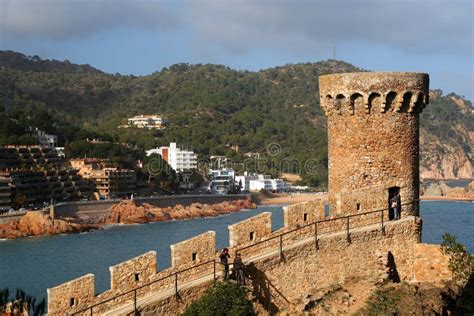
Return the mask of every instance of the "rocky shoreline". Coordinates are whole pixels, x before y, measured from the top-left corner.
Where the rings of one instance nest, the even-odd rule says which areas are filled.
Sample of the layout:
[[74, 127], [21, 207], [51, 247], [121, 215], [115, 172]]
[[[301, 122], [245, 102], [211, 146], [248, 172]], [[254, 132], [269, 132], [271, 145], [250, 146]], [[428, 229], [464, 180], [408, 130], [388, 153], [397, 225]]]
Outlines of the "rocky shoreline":
[[423, 190], [421, 198], [423, 200], [438, 200], [461, 201], [474, 201], [474, 181], [470, 182], [468, 186], [464, 187], [451, 187], [442, 181], [438, 183], [433, 183], [425, 189]]
[[107, 225], [114, 224], [139, 224], [163, 221], [205, 217], [212, 217], [230, 213], [237, 212], [243, 209], [251, 209], [256, 208], [256, 204], [249, 198], [212, 204], [208, 204], [194, 203], [188, 206], [178, 205], [171, 207], [161, 208], [145, 203], [138, 205], [134, 200], [125, 200], [111, 207], [109, 212], [104, 216], [97, 219], [85, 216], [79, 217], [64, 217], [57, 219], [48, 214], [44, 214], [40, 211], [31, 211], [26, 213], [21, 219], [5, 224], [0, 224], [0, 239], [13, 239], [31, 236], [43, 236], [48, 235], [77, 233], [100, 229]]

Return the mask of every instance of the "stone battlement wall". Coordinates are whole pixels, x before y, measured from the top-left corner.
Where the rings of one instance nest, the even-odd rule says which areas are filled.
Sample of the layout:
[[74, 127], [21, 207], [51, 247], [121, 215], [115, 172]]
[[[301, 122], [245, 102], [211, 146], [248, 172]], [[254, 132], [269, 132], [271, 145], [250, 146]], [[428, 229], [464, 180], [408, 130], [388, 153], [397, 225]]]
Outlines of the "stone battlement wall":
[[[425, 260], [419, 261], [419, 257], [428, 257], [430, 252], [423, 248], [417, 248], [420, 241], [421, 219], [411, 216], [401, 220], [390, 222], [382, 232], [376, 224], [352, 231], [349, 243], [343, 231], [320, 237], [317, 248], [311, 238], [283, 246], [283, 257], [276, 251], [269, 251], [273, 246], [268, 248], [265, 254], [249, 259], [244, 255], [244, 261], [253, 295], [270, 315], [282, 310], [297, 314], [301, 314], [309, 296], [317, 296], [320, 290], [362, 279], [377, 284], [382, 283], [395, 273], [402, 280], [408, 282], [416, 281], [415, 276], [422, 270], [430, 269]], [[202, 292], [212, 284], [204, 282], [182, 291], [179, 298], [171, 296], [144, 305], [142, 310], [150, 314], [161, 314], [180, 315], [191, 302], [199, 298]], [[445, 265], [438, 269], [445, 270]]]
[[[218, 261], [215, 232], [210, 231], [171, 246], [172, 267], [161, 271], [157, 271], [156, 252], [152, 251], [109, 268], [111, 283], [110, 289], [97, 295], [94, 291], [94, 275], [90, 274], [55, 287], [48, 290], [48, 311], [51, 316], [80, 310], [151, 282], [155, 282], [137, 291], [137, 297], [148, 295], [153, 292], [166, 291], [173, 293], [176, 282], [180, 284], [212, 276], [215, 268], [217, 273], [223, 269], [218, 263], [215, 267], [213, 259]], [[291, 245], [309, 240], [309, 245], [303, 247], [314, 247], [314, 232], [311, 225], [306, 229], [302, 229], [286, 235], [279, 241], [278, 236], [283, 232], [291, 230], [304, 223], [304, 213], [308, 214], [307, 221], [320, 218], [323, 214], [321, 201], [296, 205], [285, 209], [285, 225], [282, 229], [271, 232], [271, 214], [266, 212], [229, 226], [229, 240], [231, 257], [237, 251], [241, 252], [244, 262], [263, 255], [270, 253], [270, 258], [279, 257], [278, 249], [280, 242], [285, 254], [285, 262], [279, 262], [278, 267], [286, 266]], [[360, 248], [379, 249], [376, 243], [383, 239], [386, 247], [405, 247], [407, 253], [402, 255], [394, 252], [403, 264], [400, 270], [407, 279], [412, 279], [412, 264], [404, 265], [412, 254], [412, 247], [407, 244], [400, 245], [399, 241], [415, 243], [419, 242], [421, 225], [415, 221], [409, 221], [415, 226], [403, 232], [396, 232], [397, 238], [390, 234], [384, 235], [380, 232], [380, 214], [350, 220], [352, 229], [373, 224], [372, 232], [363, 238], [356, 239], [356, 233], [351, 233], [351, 239], [357, 240], [361, 244]], [[345, 235], [346, 220], [342, 218], [331, 222], [318, 223], [318, 232], [321, 250], [313, 254], [321, 265], [333, 264], [330, 253], [333, 246], [324, 246], [325, 243], [335, 243], [336, 251], [345, 251], [344, 248], [354, 248], [352, 240], [349, 244]], [[131, 292], [94, 308], [94, 313], [100, 313], [131, 301], [135, 293]], [[327, 236], [338, 232], [337, 241], [324, 241]], [[241, 247], [260, 242], [257, 246], [241, 251]], [[310, 259], [305, 259], [306, 264], [311, 265]], [[297, 273], [304, 270], [295, 270], [292, 274]], [[253, 232], [253, 240], [250, 239]]]

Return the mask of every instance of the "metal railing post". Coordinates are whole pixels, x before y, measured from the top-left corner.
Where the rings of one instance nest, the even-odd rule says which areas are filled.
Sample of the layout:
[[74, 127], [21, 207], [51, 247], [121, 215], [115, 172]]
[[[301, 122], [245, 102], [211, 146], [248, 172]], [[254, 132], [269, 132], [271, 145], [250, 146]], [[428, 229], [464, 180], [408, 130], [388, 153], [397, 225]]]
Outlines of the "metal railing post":
[[284, 235], [280, 235], [279, 238], [279, 244], [280, 256], [280, 260], [283, 260], [283, 243], [282, 236]]
[[134, 315], [137, 315], [137, 292], [135, 288], [134, 293]]
[[350, 228], [349, 224], [350, 226], [349, 221], [350, 217], [348, 215], [346, 218], [346, 234], [347, 234], [346, 236], [347, 242], [351, 243], [350, 242], [350, 237], [349, 226]]
[[175, 295], [178, 296], [178, 272], [176, 272], [175, 275]]
[[317, 222], [315, 222], [314, 226], [315, 236], [314, 234], [315, 242], [315, 247], [317, 251], [319, 248], [318, 242], [317, 231]]
[[384, 211], [382, 208], [381, 215], [381, 230], [382, 234], [385, 234], [384, 223]]
[[213, 260], [213, 280], [215, 284], [216, 281], [216, 262], [217, 261]]

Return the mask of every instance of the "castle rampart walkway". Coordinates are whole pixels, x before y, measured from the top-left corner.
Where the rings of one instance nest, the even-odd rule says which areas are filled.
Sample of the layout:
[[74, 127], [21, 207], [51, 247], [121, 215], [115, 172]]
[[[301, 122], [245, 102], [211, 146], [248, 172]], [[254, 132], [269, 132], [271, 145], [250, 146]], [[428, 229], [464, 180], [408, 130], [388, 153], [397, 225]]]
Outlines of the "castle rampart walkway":
[[[181, 284], [176, 288], [173, 286], [169, 286], [162, 290], [160, 289], [151, 291], [142, 296], [136, 298], [136, 302], [132, 299], [125, 303], [117, 307], [110, 309], [105, 312], [100, 312], [101, 315], [126, 315], [131, 313], [135, 310], [140, 310], [144, 307], [149, 305], [172, 297], [176, 295], [176, 290], [179, 291], [195, 287], [210, 286], [214, 279], [222, 276], [222, 271], [216, 271], [215, 273], [211, 272], [201, 277]], [[258, 254], [250, 257], [244, 257], [243, 260], [246, 265], [273, 258], [278, 258], [286, 252], [299, 247], [315, 247], [315, 240], [313, 235], [293, 240], [280, 249], [278, 245], [274, 243], [273, 246]], [[349, 236], [365, 232], [381, 232], [382, 228], [381, 223], [375, 223], [349, 229]], [[347, 230], [340, 230], [335, 232], [329, 232], [317, 235], [320, 243], [333, 238], [342, 238], [347, 239]], [[409, 216], [397, 221], [389, 221], [384, 223], [383, 230], [388, 229], [392, 226], [415, 221], [417, 217]], [[275, 236], [281, 235], [280, 231], [274, 232], [279, 234]], [[87, 311], [84, 315], [90, 315]], [[261, 242], [265, 243], [268, 239]]]

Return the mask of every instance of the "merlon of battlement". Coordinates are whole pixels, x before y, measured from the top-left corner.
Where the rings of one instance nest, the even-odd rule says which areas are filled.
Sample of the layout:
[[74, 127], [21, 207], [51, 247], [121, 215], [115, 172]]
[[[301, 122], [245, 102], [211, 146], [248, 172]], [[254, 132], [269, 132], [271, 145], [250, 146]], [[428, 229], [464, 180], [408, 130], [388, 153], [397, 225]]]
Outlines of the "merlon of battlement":
[[48, 312], [52, 314], [52, 311], [63, 311], [83, 305], [91, 304], [95, 296], [95, 278], [94, 274], [88, 274], [51, 288], [47, 288], [48, 304]]
[[324, 211], [324, 202], [321, 200], [312, 201], [299, 203], [288, 206], [283, 207], [284, 229], [293, 229], [297, 227], [303, 226], [316, 221], [321, 220], [325, 218]]
[[191, 264], [195, 264], [213, 259], [215, 255], [216, 251], [216, 235], [215, 231], [209, 231], [199, 235], [170, 246], [171, 251], [172, 265], [173, 268], [177, 268], [186, 266]]
[[420, 113], [425, 106], [429, 101], [429, 75], [424, 73], [402, 72], [383, 72], [377, 73], [365, 72], [363, 73], [350, 73], [336, 74], [320, 76], [319, 81], [319, 86], [321, 106], [325, 111], [326, 115], [358, 115], [374, 113], [399, 112], [412, 113]]
[[229, 232], [229, 243], [230, 247], [233, 247], [258, 241], [272, 233], [272, 221], [270, 212], [264, 212], [260, 214], [240, 222], [228, 226]]
[[114, 290], [118, 289], [125, 290], [131, 289], [139, 285], [149, 282], [157, 272], [157, 253], [154, 251], [150, 251], [146, 253], [129, 260], [110, 267], [109, 268], [110, 273], [111, 289]]

